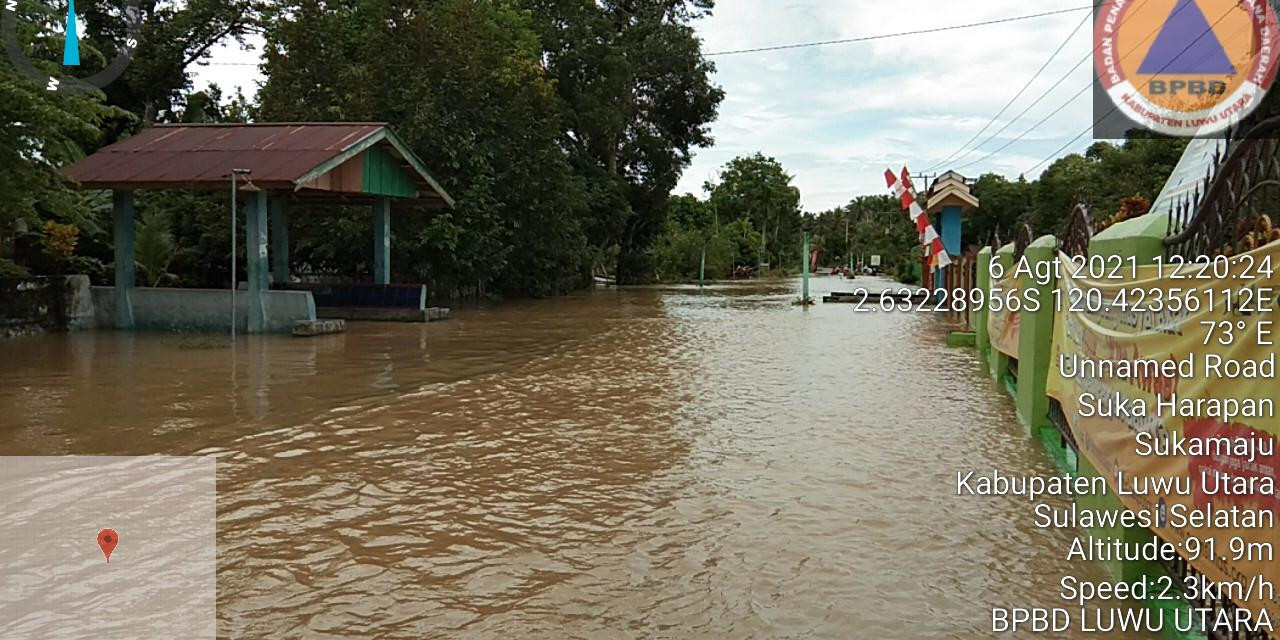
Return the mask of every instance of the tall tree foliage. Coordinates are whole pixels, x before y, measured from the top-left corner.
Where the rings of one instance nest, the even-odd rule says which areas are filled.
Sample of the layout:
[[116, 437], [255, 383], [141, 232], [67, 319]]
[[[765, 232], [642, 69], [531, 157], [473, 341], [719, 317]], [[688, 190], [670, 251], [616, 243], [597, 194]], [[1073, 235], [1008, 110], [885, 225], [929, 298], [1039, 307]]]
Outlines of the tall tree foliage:
[[[95, 227], [91, 207], [85, 197], [70, 190], [57, 172], [60, 167], [83, 157], [84, 151], [100, 144], [104, 123], [128, 115], [104, 105], [102, 94], [86, 93], [70, 96], [48, 91], [19, 73], [6, 56], [0, 56], [0, 258], [10, 258], [21, 252], [16, 245], [22, 240], [30, 247], [38, 246], [42, 240], [38, 236], [45, 220], [73, 223], [79, 231], [93, 231]], [[60, 59], [62, 43], [62, 15], [50, 6], [34, 2], [19, 2], [17, 36], [26, 54], [42, 71], [62, 77], [61, 65], [46, 60]], [[90, 60], [102, 57], [95, 42], [87, 40], [81, 44], [81, 57]], [[19, 239], [14, 231], [20, 228], [30, 229], [31, 238]], [[27, 261], [31, 267], [46, 268], [36, 256]]]
[[[195, 113], [182, 107], [191, 84], [191, 66], [206, 58], [212, 47], [228, 38], [240, 38], [254, 29], [256, 8], [249, 0], [190, 0], [186, 2], [139, 2], [144, 25], [134, 58], [124, 74], [101, 93], [93, 92], [70, 95], [48, 92], [17, 73], [6, 57], [0, 57], [0, 255], [17, 257], [38, 272], [71, 268], [91, 274], [98, 282], [107, 271], [103, 263], [111, 259], [109, 199], [100, 194], [74, 191], [58, 173], [58, 169], [109, 143], [131, 134], [148, 121], [177, 119], [180, 113]], [[76, 3], [81, 26], [79, 77], [96, 73], [109, 65], [129, 35], [122, 0], [90, 1]], [[19, 3], [18, 37], [26, 56], [47, 73], [66, 78], [68, 73], [59, 63], [65, 36], [62, 30], [65, 7], [25, 1]], [[41, 243], [42, 220], [74, 224], [78, 233], [75, 258], [56, 264], [33, 249]], [[209, 98], [201, 108], [212, 112], [221, 98], [215, 89], [192, 96]], [[152, 218], [160, 225], [173, 212], [160, 212]], [[152, 199], [147, 193], [140, 202], [140, 210]], [[25, 234], [11, 234], [18, 228], [29, 229]]]
[[[346, 0], [334, 3], [304, 0], [279, 6], [268, 32], [266, 83], [261, 94], [261, 113], [266, 120], [388, 121], [429, 166], [458, 203], [452, 210], [398, 214], [393, 222], [396, 277], [434, 282], [439, 289], [481, 288], [492, 282], [504, 291], [531, 295], [551, 294], [579, 284], [587, 274], [582, 187], [558, 142], [560, 134], [557, 97], [541, 65], [538, 40], [527, 15], [499, 3], [476, 0]], [[352, 236], [369, 236], [368, 212], [303, 211], [305, 226], [299, 229], [299, 258], [315, 266], [351, 267], [361, 259], [344, 254]]]
[[[245, 37], [258, 31], [261, 0], [145, 0], [137, 3], [143, 27], [134, 56], [124, 76], [105, 89], [109, 103], [134, 113], [144, 125], [172, 118], [182, 107], [184, 95], [191, 87], [191, 73], [194, 66], [206, 60], [215, 46], [230, 41], [244, 42]], [[128, 36], [128, 26], [120, 7], [124, 5], [120, 0], [110, 2], [88, 3], [82, 2], [87, 36], [101, 45], [104, 51], [118, 51]], [[104, 57], [91, 64], [104, 65], [111, 61]], [[124, 129], [118, 133], [132, 133]]]
[[1188, 140], [1154, 137], [1136, 137], [1119, 144], [1096, 142], [1082, 154], [1071, 154], [1054, 161], [1034, 182], [1023, 179], [1009, 180], [996, 174], [984, 174], [973, 184], [973, 192], [981, 201], [981, 208], [975, 217], [965, 223], [965, 242], [972, 244], [986, 244], [997, 233], [1004, 242], [1011, 241], [1018, 225], [1028, 223], [1035, 233], [1061, 234], [1065, 229], [1072, 204], [1079, 194], [1087, 197], [1093, 208], [1096, 219], [1103, 219], [1116, 212], [1126, 198], [1141, 197], [1149, 201], [1155, 199], [1180, 158]]
[[725, 165], [718, 177], [719, 182], [709, 186], [711, 201], [722, 220], [744, 219], [749, 222], [757, 234], [757, 240], [762, 261], [774, 265], [789, 264], [798, 260], [800, 248], [797, 242], [802, 225], [799, 190], [792, 185], [792, 177], [776, 159], [757, 153], [753, 155], [735, 158]]
[[870, 262], [873, 255], [881, 255], [881, 267], [900, 275], [909, 274], [912, 264], [918, 264], [920, 255], [918, 236], [909, 218], [901, 209], [900, 201], [889, 195], [856, 196], [847, 205], [812, 216], [808, 223], [815, 239], [815, 245], [821, 249], [824, 262], [835, 265], [847, 265], [851, 260], [856, 264], [861, 261]]
[[563, 106], [563, 141], [580, 176], [594, 183], [586, 198], [589, 240], [597, 247], [617, 246], [619, 282], [642, 282], [655, 276], [651, 246], [662, 230], [666, 200], [690, 161], [694, 148], [711, 145], [708, 124], [713, 120], [724, 93], [709, 81], [715, 67], [702, 56], [701, 43], [690, 22], [712, 10], [713, 0], [520, 0], [520, 5], [530, 10], [542, 45], [544, 59]]
[[[634, 2], [626, 6], [582, 0], [530, 1], [514, 5], [489, 0], [288, 0], [269, 13], [266, 83], [260, 96], [264, 120], [371, 120], [391, 122], [459, 202], [453, 210], [396, 219], [394, 268], [403, 276], [455, 287], [484, 287], [491, 282], [505, 292], [540, 295], [578, 286], [604, 256], [615, 256], [624, 282], [652, 278], [651, 246], [662, 229], [665, 202], [696, 146], [710, 143], [706, 128], [722, 95], [708, 80], [711, 69], [688, 22], [711, 6], [703, 1]], [[299, 239], [307, 263], [351, 264], [355, 257], [339, 255], [352, 233], [367, 233], [367, 224], [352, 222], [361, 213], [352, 211], [344, 220], [322, 220], [318, 211]]]
[[660, 277], [670, 280], [687, 280], [697, 273], [705, 247], [708, 277], [727, 277], [739, 267], [754, 269], [765, 262], [774, 270], [791, 271], [801, 263], [801, 236], [804, 231], [811, 233], [811, 249], [820, 252], [824, 264], [846, 264], [851, 256], [881, 255], [887, 264], [906, 263], [916, 242], [914, 228], [896, 200], [886, 195], [855, 197], [848, 205], [815, 215], [801, 212], [799, 190], [792, 185], [792, 177], [778, 160], [758, 153], [733, 159], [722, 168], [715, 180], [704, 185], [709, 197], [703, 201], [690, 194], [671, 198], [667, 204], [664, 232], [656, 244]]

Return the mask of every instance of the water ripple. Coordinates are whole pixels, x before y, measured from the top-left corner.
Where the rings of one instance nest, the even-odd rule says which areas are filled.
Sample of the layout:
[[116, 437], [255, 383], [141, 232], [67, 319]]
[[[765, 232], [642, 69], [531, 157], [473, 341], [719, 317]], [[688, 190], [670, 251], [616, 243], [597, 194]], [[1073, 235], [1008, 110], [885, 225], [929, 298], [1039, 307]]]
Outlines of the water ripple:
[[[856, 314], [845, 304], [794, 308], [795, 283], [624, 290], [461, 311], [447, 323], [427, 325], [351, 325], [348, 334], [314, 341], [251, 337], [233, 349], [182, 350], [158, 337], [105, 333], [23, 339], [0, 345], [8, 365], [0, 379], [0, 450], [28, 454], [200, 454], [219, 458], [218, 632], [225, 638], [432, 638], [436, 637], [605, 638], [662, 637], [803, 638], [982, 638], [992, 604], [1055, 606], [1057, 576], [1098, 570], [1065, 563], [1067, 533], [1030, 529], [1025, 503], [955, 498], [954, 473], [961, 469], [997, 467], [1009, 474], [1052, 471], [1050, 464], [1012, 419], [1012, 404], [988, 379], [970, 351], [945, 348], [945, 322], [925, 315]], [[820, 277], [815, 296], [843, 282]]]

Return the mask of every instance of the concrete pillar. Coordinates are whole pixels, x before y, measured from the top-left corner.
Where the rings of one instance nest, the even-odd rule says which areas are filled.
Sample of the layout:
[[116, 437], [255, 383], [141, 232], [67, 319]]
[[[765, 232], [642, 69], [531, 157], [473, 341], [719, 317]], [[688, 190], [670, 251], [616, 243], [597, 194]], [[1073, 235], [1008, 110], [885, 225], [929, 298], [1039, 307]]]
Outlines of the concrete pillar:
[[391, 240], [390, 219], [390, 201], [386, 198], [380, 198], [373, 206], [374, 252], [374, 283], [379, 284], [390, 284], [390, 244]]
[[247, 296], [248, 314], [248, 333], [263, 333], [265, 326], [264, 292], [268, 287], [268, 230], [267, 226], [268, 194], [264, 191], [246, 193], [245, 222], [246, 242], [245, 249], [248, 286]]
[[289, 207], [287, 199], [280, 194], [270, 198], [270, 251], [272, 280], [276, 283], [288, 283], [290, 278], [289, 238], [288, 234], [289, 222]]
[[127, 330], [135, 327], [132, 305], [132, 292], [135, 286], [134, 240], [134, 222], [135, 214], [133, 191], [113, 191], [113, 219], [115, 275], [114, 290], [114, 328]]
[[[1034, 435], [1040, 428], [1053, 428], [1048, 419], [1048, 398], [1046, 394], [1046, 385], [1054, 323], [1053, 292], [1057, 282], [1050, 278], [1048, 283], [1041, 284], [1029, 278], [1022, 278], [1021, 291], [1024, 302], [1029, 303], [1033, 299], [1039, 302], [1039, 309], [1033, 312], [1025, 309], [1020, 313], [1018, 361], [1018, 380], [1016, 404], [1018, 416]], [[1025, 257], [1029, 268], [1034, 272], [1041, 272], [1037, 264], [1056, 261], [1057, 241], [1054, 236], [1047, 235], [1039, 238], [1030, 244], [1025, 251]]]
[[1089, 244], [1089, 255], [1111, 256], [1116, 255], [1135, 258], [1138, 264], [1152, 264], [1156, 258], [1165, 255], [1163, 242], [1168, 228], [1168, 212], [1150, 214], [1115, 224], [1100, 232], [1092, 238]]
[[[1107, 570], [1115, 579], [1126, 582], [1155, 579], [1167, 573], [1158, 562], [1143, 560], [1136, 561], [1118, 560], [1108, 560], [1103, 563]], [[1136, 548], [1148, 542], [1155, 536], [1150, 530], [1142, 527], [1125, 527], [1118, 525], [1108, 527], [1104, 526], [1083, 528], [1089, 533], [1099, 539], [1113, 539]], [[1074, 499], [1079, 508], [1088, 510], [1122, 512], [1125, 508], [1113, 492], [1090, 493], [1079, 494]], [[1084, 478], [1094, 478], [1102, 475], [1085, 456], [1079, 456], [1077, 476]]]
[[[1004, 377], [1008, 369], [1009, 359], [1007, 355], [992, 347], [988, 361], [989, 366], [992, 377], [999, 383]], [[1013, 255], [1015, 250], [1013, 243], [1008, 243], [1000, 248], [993, 257], [994, 261], [1004, 267], [1003, 273], [1012, 274], [1014, 263]], [[998, 282], [992, 281], [989, 285], [993, 288], [999, 286]]]
[[[971, 324], [975, 334], [975, 344], [980, 361], [987, 363], [991, 353], [990, 338], [988, 332], [988, 324], [989, 304], [982, 304], [971, 314]], [[977, 253], [977, 268], [975, 288], [980, 291], [989, 293], [991, 288], [990, 264], [993, 257], [993, 253], [990, 247], [985, 247]]]

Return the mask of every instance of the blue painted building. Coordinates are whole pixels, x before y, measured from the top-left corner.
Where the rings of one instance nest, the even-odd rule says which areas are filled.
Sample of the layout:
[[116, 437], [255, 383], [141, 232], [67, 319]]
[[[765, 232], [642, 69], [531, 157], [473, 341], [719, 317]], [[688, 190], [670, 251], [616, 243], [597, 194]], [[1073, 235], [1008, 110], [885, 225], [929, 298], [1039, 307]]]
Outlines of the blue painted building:
[[[965, 253], [965, 249], [962, 245], [962, 229], [964, 216], [980, 207], [978, 199], [971, 194], [966, 178], [954, 171], [947, 171], [938, 177], [929, 188], [926, 197], [926, 210], [931, 219], [936, 215], [939, 221], [939, 235], [949, 256], [956, 257]], [[944, 269], [936, 269], [933, 277], [934, 289], [943, 288], [946, 281]]]

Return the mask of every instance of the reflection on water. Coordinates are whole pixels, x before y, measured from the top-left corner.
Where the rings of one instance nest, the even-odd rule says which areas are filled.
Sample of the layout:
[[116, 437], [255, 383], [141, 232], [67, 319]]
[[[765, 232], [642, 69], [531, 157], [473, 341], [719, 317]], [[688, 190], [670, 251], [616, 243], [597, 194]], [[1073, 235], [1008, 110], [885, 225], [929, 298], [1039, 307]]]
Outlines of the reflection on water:
[[[848, 305], [791, 306], [798, 282], [617, 290], [457, 312], [453, 320], [432, 325], [352, 324], [345, 335], [303, 340], [284, 337], [242, 338], [233, 351], [224, 339], [102, 333], [48, 336], [0, 342], [0, 452], [7, 454], [201, 454], [218, 456], [218, 618], [224, 637], [674, 637], [965, 638], [987, 636], [991, 605], [1058, 606], [1057, 581], [1065, 572], [1100, 578], [1097, 568], [1067, 564], [1068, 532], [1033, 530], [1027, 502], [954, 497], [956, 470], [999, 468], [1008, 474], [1052, 473], [1050, 462], [1012, 419], [1012, 405], [986, 378], [970, 351], [946, 349], [942, 321], [926, 315], [855, 315]], [[817, 278], [813, 294], [852, 286], [834, 278]]]

